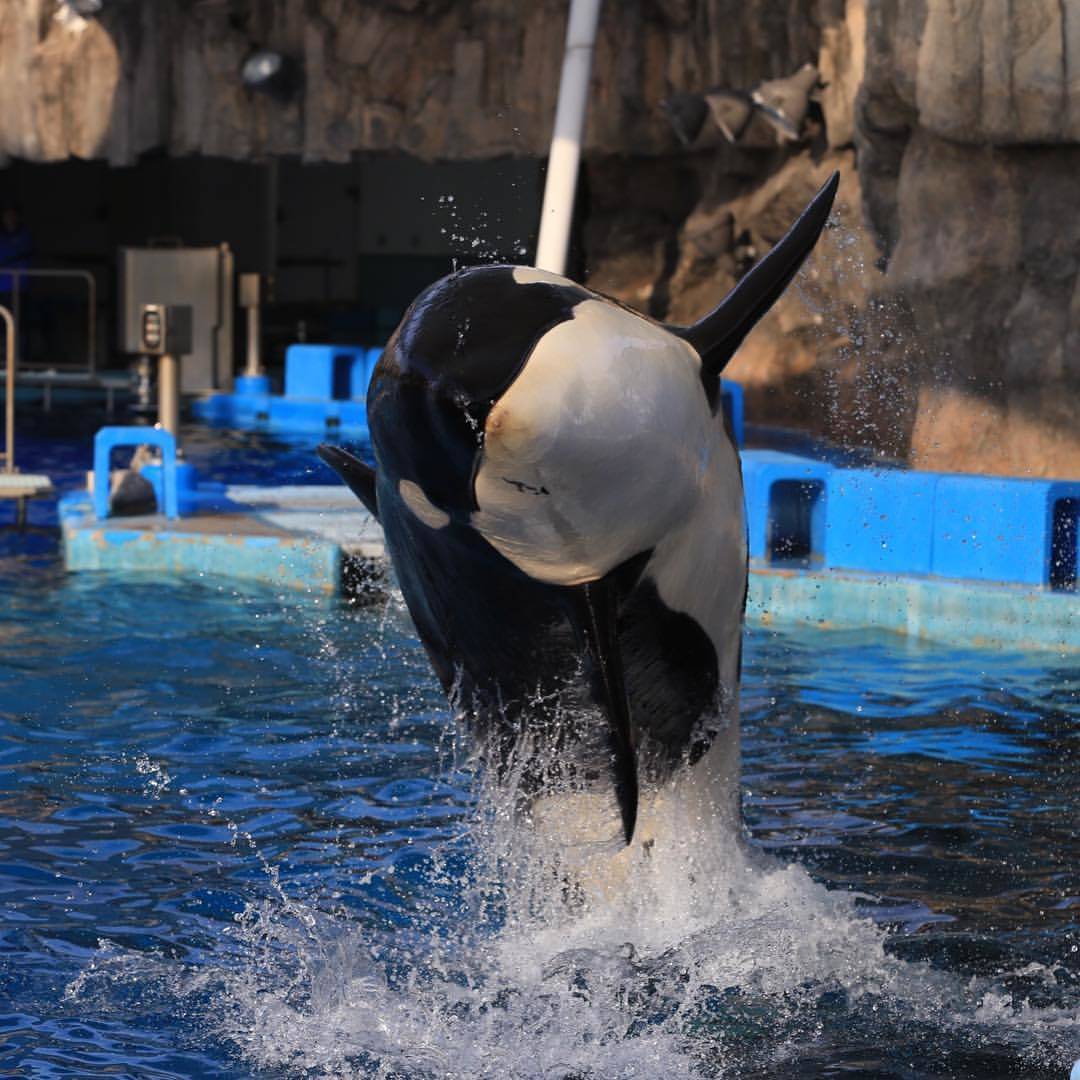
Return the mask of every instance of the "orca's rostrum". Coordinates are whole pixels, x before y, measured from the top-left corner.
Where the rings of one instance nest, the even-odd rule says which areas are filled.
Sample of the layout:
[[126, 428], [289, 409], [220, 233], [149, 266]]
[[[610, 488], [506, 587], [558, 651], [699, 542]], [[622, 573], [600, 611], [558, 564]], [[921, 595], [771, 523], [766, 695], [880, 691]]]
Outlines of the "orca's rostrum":
[[[409, 308], [373, 373], [366, 404], [376, 469], [340, 449], [320, 446], [320, 453], [380, 521], [405, 601], [442, 686], [468, 716], [488, 761], [498, 767], [531, 728], [542, 729], [552, 699], [576, 703], [576, 728], [561, 731], [556, 749], [583, 783], [614, 790], [627, 844], [638, 830], [639, 804], [682, 773], [692, 774], [715, 812], [737, 817], [738, 749], [737, 692], [747, 576], [743, 499], [738, 455], [719, 406], [719, 375], [741, 342], [794, 277], [826, 223], [839, 181], [835, 173], [776, 247], [744, 276], [716, 310], [689, 328], [664, 326], [563, 277], [527, 267], [483, 266], [458, 271], [427, 288]], [[525, 792], [543, 784], [525, 765]]]

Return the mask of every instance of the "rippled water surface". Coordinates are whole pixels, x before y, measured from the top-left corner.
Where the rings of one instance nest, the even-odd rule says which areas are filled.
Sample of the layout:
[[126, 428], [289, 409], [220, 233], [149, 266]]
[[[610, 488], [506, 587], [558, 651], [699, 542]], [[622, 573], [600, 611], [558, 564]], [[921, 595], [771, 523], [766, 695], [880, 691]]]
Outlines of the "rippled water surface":
[[[745, 646], [743, 790], [749, 845], [701, 835], [696, 865], [655, 853], [613, 901], [574, 911], [521, 909], [506, 886], [528, 857], [513, 826], [491, 813], [399, 602], [364, 608], [207, 580], [181, 583], [63, 572], [49, 544], [35, 553], [0, 558], [0, 1076], [67, 1077], [1044, 1077], [1064, 1080], [1080, 1051], [1080, 662], [1052, 654], [983, 652], [914, 644], [888, 635], [751, 630]], [[303, 475], [301, 453], [277, 467]]]

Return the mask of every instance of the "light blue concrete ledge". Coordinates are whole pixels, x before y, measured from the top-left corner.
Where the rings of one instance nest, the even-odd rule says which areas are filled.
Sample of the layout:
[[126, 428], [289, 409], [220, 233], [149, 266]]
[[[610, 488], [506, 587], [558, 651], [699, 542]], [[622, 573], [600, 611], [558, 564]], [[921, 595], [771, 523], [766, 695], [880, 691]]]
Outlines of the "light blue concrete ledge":
[[800, 625], [824, 628], [879, 628], [919, 638], [987, 648], [1014, 647], [1080, 652], [1080, 594], [1029, 587], [911, 576], [892, 576], [801, 570], [782, 570], [751, 566], [746, 619], [764, 625]]
[[66, 566], [71, 571], [105, 570], [167, 574], [211, 575], [244, 581], [261, 582], [287, 589], [331, 593], [339, 589], [341, 552], [337, 546], [321, 540], [267, 536], [227, 536], [186, 531], [182, 528], [147, 530], [108, 527], [90, 528], [64, 527], [64, 549]]
[[[81, 494], [62, 498], [60, 512], [65, 563], [69, 571], [107, 570], [164, 575], [210, 575], [242, 581], [259, 582], [286, 589], [326, 594], [338, 592], [341, 586], [343, 554], [342, 546], [313, 527], [315, 514], [295, 505], [283, 508], [276, 503], [257, 508], [245, 507], [234, 512], [195, 516], [170, 522], [159, 515], [98, 520], [93, 513], [87, 496]], [[309, 528], [291, 528], [276, 519], [283, 515], [293, 523]]]

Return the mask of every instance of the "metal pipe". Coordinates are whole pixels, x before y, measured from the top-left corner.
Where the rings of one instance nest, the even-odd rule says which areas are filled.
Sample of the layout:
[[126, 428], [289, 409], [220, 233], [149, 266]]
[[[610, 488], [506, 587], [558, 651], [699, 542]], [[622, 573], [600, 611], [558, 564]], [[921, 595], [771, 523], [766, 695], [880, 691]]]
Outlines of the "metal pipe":
[[239, 286], [240, 304], [245, 308], [247, 322], [246, 361], [244, 373], [246, 377], [257, 377], [263, 374], [261, 359], [260, 287], [260, 278], [258, 274], [247, 273], [239, 275]]
[[0, 315], [6, 324], [6, 377], [4, 473], [15, 473], [14, 452], [15, 373], [16, 369], [15, 356], [16, 322], [11, 312], [7, 307], [0, 305]]
[[262, 374], [260, 358], [261, 354], [260, 327], [259, 310], [258, 306], [249, 306], [247, 310], [247, 353], [245, 375], [251, 377], [255, 377]]
[[179, 359], [171, 354], [162, 354], [159, 359], [158, 378], [158, 392], [159, 422], [160, 426], [178, 438], [179, 434]]
[[571, 0], [564, 56], [540, 222], [536, 263], [538, 268], [561, 274], [565, 272], [587, 104], [587, 96], [601, 0]]

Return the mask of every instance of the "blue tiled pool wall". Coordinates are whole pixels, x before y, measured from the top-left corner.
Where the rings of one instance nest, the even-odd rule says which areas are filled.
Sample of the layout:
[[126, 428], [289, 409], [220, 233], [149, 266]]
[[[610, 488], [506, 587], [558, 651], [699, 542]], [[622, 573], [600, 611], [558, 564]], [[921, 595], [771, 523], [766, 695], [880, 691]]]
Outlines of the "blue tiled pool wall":
[[1078, 521], [1080, 517], [1080, 481], [1037, 480], [882, 469], [840, 468], [821, 461], [765, 450], [749, 450], [742, 453], [751, 559], [759, 564], [909, 575], [932, 575], [953, 579], [1009, 583], [1075, 592], [1078, 578]]

